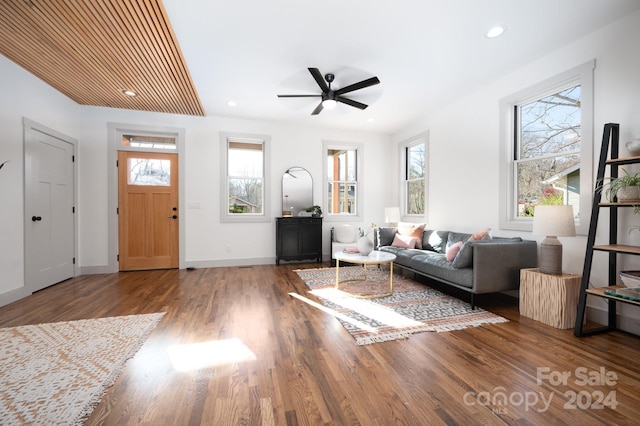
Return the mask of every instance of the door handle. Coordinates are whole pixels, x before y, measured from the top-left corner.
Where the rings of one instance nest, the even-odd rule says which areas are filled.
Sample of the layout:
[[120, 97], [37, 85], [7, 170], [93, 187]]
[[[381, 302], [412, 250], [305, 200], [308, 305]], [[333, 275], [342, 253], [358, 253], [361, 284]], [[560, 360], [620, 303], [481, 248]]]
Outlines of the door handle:
[[174, 216], [170, 216], [167, 218], [177, 219], [178, 216], [176, 215], [172, 215]]
[[31, 220], [34, 222], [39, 221], [43, 220], [42, 219], [42, 217], [38, 216], [32, 216]]

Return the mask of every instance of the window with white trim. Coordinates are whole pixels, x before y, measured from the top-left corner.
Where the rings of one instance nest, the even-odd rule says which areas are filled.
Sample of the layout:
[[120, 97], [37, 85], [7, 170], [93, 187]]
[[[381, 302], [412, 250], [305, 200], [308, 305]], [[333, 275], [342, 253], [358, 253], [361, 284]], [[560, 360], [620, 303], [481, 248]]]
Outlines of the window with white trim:
[[252, 135], [237, 135], [221, 133], [222, 156], [224, 163], [222, 181], [221, 222], [259, 222], [269, 220], [266, 214], [268, 210], [266, 205], [267, 177], [266, 169], [268, 164], [267, 137]]
[[427, 136], [424, 134], [401, 144], [401, 156], [403, 165], [402, 172], [403, 172], [402, 179], [403, 183], [402, 194], [402, 208], [401, 210], [404, 215], [424, 216], [426, 214], [427, 192]]
[[350, 218], [358, 218], [361, 214], [362, 202], [359, 196], [362, 158], [362, 144], [337, 144], [324, 142], [324, 167], [326, 174], [326, 187], [325, 218], [335, 217], [339, 215], [341, 219]]
[[504, 161], [501, 162], [500, 179], [504, 186], [501, 192], [501, 229], [531, 230], [535, 206], [543, 204], [572, 205], [578, 233], [585, 234], [587, 230], [593, 186], [592, 182], [593, 122], [593, 91], [592, 86], [594, 61], [590, 62], [501, 101], [500, 102], [503, 152]]

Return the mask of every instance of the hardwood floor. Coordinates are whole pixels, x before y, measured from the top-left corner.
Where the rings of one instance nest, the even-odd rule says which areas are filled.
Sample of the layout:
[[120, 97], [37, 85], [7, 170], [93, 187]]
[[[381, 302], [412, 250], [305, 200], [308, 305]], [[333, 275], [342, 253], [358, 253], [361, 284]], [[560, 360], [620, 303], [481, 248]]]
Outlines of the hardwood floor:
[[[356, 346], [352, 338], [332, 316], [287, 295], [292, 291], [314, 299], [293, 270], [301, 268], [316, 268], [317, 264], [289, 264], [245, 267], [137, 272], [77, 277], [41, 291], [25, 299], [0, 308], [0, 327], [154, 312], [167, 312], [163, 319], [96, 408], [86, 424], [125, 425], [139, 424], [162, 425], [359, 425], [582, 424], [637, 424], [640, 417], [640, 338], [617, 332], [583, 338], [574, 337], [571, 330], [558, 330], [518, 315], [517, 299], [504, 296], [479, 298], [478, 305], [511, 321], [453, 332], [416, 334], [406, 340]], [[171, 364], [167, 348], [201, 342], [224, 342], [237, 338], [256, 358], [188, 371], [176, 371]], [[221, 355], [234, 355], [231, 350], [221, 349]], [[564, 383], [558, 377], [569, 374]]]

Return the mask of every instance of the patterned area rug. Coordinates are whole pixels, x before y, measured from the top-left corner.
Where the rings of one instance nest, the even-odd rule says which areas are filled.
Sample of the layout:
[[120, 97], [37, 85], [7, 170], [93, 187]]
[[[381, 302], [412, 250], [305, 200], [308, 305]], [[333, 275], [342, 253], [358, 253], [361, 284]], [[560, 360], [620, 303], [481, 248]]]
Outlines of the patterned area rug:
[[353, 337], [358, 345], [408, 338], [411, 334], [428, 331], [452, 331], [480, 325], [507, 322], [506, 319], [477, 307], [472, 311], [470, 304], [411, 280], [397, 275], [393, 277], [393, 292], [391, 296], [375, 299], [364, 299], [353, 297], [353, 294], [360, 295], [383, 294], [389, 290], [389, 270], [368, 266], [366, 283], [360, 279], [363, 269], [359, 266], [340, 267], [340, 280], [351, 279], [356, 280], [340, 284], [339, 290], [334, 288], [336, 268], [304, 269], [295, 271], [310, 289], [312, 294], [320, 298], [325, 311], [332, 313]]
[[81, 425], [84, 417], [88, 416], [99, 402], [107, 387], [113, 384], [128, 359], [134, 356], [165, 313], [137, 315], [23, 326], [0, 329], [0, 423], [4, 425]]

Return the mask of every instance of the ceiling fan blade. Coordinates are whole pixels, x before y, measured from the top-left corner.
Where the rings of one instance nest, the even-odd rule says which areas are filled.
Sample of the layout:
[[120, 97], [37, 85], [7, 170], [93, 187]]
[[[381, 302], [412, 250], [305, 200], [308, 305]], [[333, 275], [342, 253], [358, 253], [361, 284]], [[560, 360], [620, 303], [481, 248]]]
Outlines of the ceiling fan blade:
[[380, 83], [380, 80], [376, 77], [372, 77], [370, 78], [353, 84], [342, 88], [335, 91], [335, 95], [341, 95], [353, 91], [372, 86]]
[[318, 115], [323, 109], [323, 105], [321, 101], [316, 108], [315, 108], [311, 114], [312, 115]]
[[344, 103], [351, 106], [358, 108], [362, 110], [367, 109], [368, 105], [341, 96], [337, 96], [335, 100], [338, 102]]
[[329, 90], [329, 88], [324, 79], [324, 78], [318, 68], [308, 68], [309, 71], [321, 89], [323, 93], [327, 93]]
[[277, 97], [282, 98], [293, 98], [310, 97], [320, 97], [323, 95], [319, 95], [319, 94], [317, 95], [277, 95]]

